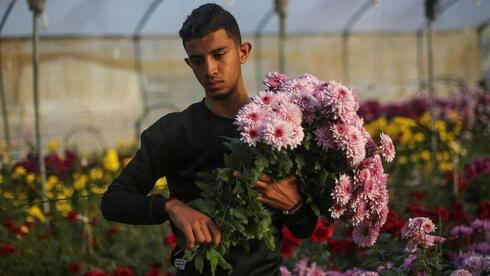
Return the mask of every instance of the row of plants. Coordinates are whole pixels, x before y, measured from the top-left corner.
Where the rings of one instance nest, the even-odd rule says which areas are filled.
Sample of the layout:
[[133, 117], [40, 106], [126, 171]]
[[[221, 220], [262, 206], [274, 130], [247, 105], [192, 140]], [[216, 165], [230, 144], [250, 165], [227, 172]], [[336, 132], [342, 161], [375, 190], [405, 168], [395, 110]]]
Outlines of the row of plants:
[[[374, 247], [367, 249], [356, 246], [352, 240], [352, 233], [340, 223], [321, 218], [313, 236], [306, 240], [298, 240], [285, 227], [282, 231], [284, 238], [281, 252], [284, 258], [283, 275], [442, 275], [475, 275], [488, 273], [490, 266], [490, 191], [489, 184], [490, 164], [490, 93], [482, 91], [463, 91], [459, 96], [449, 99], [436, 99], [433, 120], [428, 109], [428, 101], [422, 98], [394, 104], [371, 102], [363, 103], [358, 114], [365, 119], [365, 127], [373, 137], [383, 132], [392, 137], [397, 151], [394, 161], [385, 167], [389, 177], [390, 200], [388, 218]], [[89, 155], [82, 155], [66, 145], [62, 153], [59, 144], [52, 142], [44, 159], [47, 173], [46, 192], [48, 203], [44, 203], [38, 177], [37, 156], [31, 152], [23, 160], [11, 160], [6, 152], [0, 154], [0, 267], [4, 275], [53, 274], [78, 275], [170, 275], [173, 271], [169, 263], [170, 253], [176, 241], [167, 222], [162, 226], [133, 226], [109, 222], [103, 219], [98, 208], [101, 196], [111, 181], [129, 160], [136, 149], [135, 145], [126, 145]], [[166, 182], [164, 178], [158, 180], [153, 192], [168, 194]], [[438, 147], [432, 151], [433, 140]], [[361, 234], [368, 237], [368, 232]]]

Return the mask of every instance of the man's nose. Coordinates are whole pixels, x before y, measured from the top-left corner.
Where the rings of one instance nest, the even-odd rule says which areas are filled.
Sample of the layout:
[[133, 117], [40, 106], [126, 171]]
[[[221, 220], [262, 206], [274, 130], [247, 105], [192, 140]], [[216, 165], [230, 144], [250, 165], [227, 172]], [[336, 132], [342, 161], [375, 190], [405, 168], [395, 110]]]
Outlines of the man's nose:
[[205, 71], [207, 76], [212, 76], [217, 74], [217, 62], [210, 57], [211, 58], [207, 58], [205, 64]]

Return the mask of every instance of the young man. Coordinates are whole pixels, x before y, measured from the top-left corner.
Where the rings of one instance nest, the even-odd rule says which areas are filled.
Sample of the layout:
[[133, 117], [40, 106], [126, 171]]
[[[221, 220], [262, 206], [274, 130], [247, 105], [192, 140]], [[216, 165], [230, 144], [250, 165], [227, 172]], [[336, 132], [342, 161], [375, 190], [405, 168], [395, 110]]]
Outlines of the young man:
[[[113, 181], [102, 198], [101, 209], [105, 219], [130, 224], [159, 224], [169, 220], [173, 231], [177, 236], [185, 238], [187, 248], [193, 248], [194, 244], [211, 243], [219, 245], [221, 233], [218, 226], [206, 215], [185, 205], [190, 201], [200, 197], [200, 192], [195, 183], [200, 172], [222, 167], [225, 150], [223, 137], [238, 137], [239, 133], [233, 124], [234, 118], [240, 108], [250, 101], [241, 75], [241, 65], [246, 62], [251, 50], [251, 43], [242, 43], [239, 28], [233, 16], [216, 4], [206, 4], [194, 10], [184, 23], [179, 33], [188, 56], [185, 60], [204, 89], [205, 97], [202, 101], [189, 106], [185, 111], [165, 115], [141, 134], [141, 146], [131, 161]], [[315, 229], [317, 219], [307, 204], [303, 204], [293, 176], [275, 182], [264, 175], [258, 182], [256, 187], [261, 194], [257, 199], [271, 208], [281, 210], [295, 210], [292, 214], [282, 215], [281, 220], [274, 223], [280, 230], [284, 224], [297, 236], [303, 238], [309, 237]], [[282, 260], [279, 254], [280, 244], [274, 252], [268, 249], [262, 241], [254, 241], [248, 253], [241, 247], [232, 248], [225, 258], [233, 267], [233, 275], [277, 275]], [[177, 252], [180, 248], [176, 248], [172, 255], [172, 263], [177, 269], [177, 275], [199, 275], [193, 264], [185, 262]], [[158, 194], [147, 196], [157, 179], [166, 176], [171, 197], [167, 199]], [[209, 275], [209, 268], [206, 264], [203, 275]], [[278, 233], [278, 242], [282, 238]], [[218, 270], [218, 275], [225, 273]]]

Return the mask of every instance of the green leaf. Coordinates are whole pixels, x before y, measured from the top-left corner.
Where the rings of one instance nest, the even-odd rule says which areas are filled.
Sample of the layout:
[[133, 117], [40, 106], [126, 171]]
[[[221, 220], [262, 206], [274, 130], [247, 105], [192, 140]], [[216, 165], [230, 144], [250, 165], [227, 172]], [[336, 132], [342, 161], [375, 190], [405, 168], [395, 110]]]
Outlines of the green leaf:
[[197, 270], [198, 270], [201, 274], [204, 266], [203, 257], [203, 256], [199, 254], [195, 256], [194, 261], [195, 266]]

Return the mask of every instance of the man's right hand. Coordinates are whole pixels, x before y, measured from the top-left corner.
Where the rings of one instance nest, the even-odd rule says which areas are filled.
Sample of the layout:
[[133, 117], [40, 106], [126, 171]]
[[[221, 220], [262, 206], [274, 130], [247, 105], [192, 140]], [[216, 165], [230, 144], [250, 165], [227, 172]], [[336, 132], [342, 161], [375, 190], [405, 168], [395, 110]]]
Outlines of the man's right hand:
[[164, 207], [168, 214], [171, 221], [184, 233], [186, 240], [186, 247], [191, 250], [195, 244], [205, 244], [213, 242], [215, 246], [219, 245], [221, 238], [221, 233], [217, 225], [206, 215], [196, 210], [191, 208], [179, 200], [175, 199], [167, 200]]

